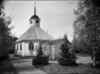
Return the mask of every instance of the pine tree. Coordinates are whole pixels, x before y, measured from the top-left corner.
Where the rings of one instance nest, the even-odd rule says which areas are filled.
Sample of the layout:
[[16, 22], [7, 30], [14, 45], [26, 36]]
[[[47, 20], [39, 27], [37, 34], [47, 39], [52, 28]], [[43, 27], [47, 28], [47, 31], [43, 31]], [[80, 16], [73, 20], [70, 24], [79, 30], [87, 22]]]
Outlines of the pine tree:
[[70, 57], [68, 56], [69, 54], [69, 48], [70, 50], [69, 46], [69, 42], [66, 35], [65, 37], [64, 35], [64, 42], [61, 46], [61, 52], [62, 50], [61, 55], [61, 56], [65, 58]]
[[61, 58], [58, 60], [60, 64], [65, 65], [75, 65], [75, 55], [72, 54], [70, 50], [71, 48], [71, 44], [68, 40], [66, 34], [64, 37], [64, 43], [62, 44], [60, 50], [61, 48], [61, 54], [60, 52]]
[[4, 11], [3, 13], [4, 8], [2, 4], [0, 6], [0, 58], [2, 59], [3, 58], [4, 59], [8, 57], [9, 50], [10, 44], [9, 45], [10, 37], [10, 28], [7, 26], [10, 24], [10, 20], [8, 20], [7, 16], [6, 18]]
[[74, 37], [73, 44], [73, 48], [76, 49], [80, 50], [82, 52], [89, 53], [87, 54], [92, 54], [92, 50], [95, 48], [97, 41], [96, 35], [97, 36], [100, 36], [99, 35], [100, 33], [98, 33], [98, 35], [97, 34], [97, 25], [99, 29], [100, 25], [99, 27], [100, 20], [99, 22], [100, 18], [100, 13], [99, 15], [100, 9], [94, 6], [96, 5], [94, 4], [93, 3], [94, 0], [81, 0], [80, 2], [79, 0], [79, 5], [77, 10], [75, 12], [76, 16], [77, 14], [77, 19], [74, 23]]
[[[11, 62], [9, 58], [9, 50], [10, 46], [9, 41], [10, 43], [10, 36], [11, 38], [10, 34], [10, 30], [9, 25], [11, 21], [7, 19], [9, 18], [7, 17], [6, 17], [4, 12], [3, 9], [4, 11], [3, 0], [1, 0], [0, 3], [0, 73], [5, 74], [5, 71], [7, 73], [16, 71], [15, 70], [15, 69]], [[1, 71], [2, 71], [2, 72], [1, 73]]]
[[33, 57], [32, 65], [36, 66], [37, 67], [41, 66], [42, 65], [47, 65], [49, 60], [49, 57], [48, 56], [44, 56], [43, 52], [42, 49], [43, 51], [41, 44], [40, 45], [40, 46], [37, 52], [38, 53], [37, 56]]

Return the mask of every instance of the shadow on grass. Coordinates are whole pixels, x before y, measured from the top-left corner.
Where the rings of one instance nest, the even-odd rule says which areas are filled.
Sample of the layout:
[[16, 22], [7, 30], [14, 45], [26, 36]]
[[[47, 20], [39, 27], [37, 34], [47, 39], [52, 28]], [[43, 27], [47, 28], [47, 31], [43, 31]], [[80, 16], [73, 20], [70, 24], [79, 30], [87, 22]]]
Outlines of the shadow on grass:
[[4, 64], [0, 64], [0, 74], [18, 74], [17, 70], [13, 65], [11, 62], [7, 62]]

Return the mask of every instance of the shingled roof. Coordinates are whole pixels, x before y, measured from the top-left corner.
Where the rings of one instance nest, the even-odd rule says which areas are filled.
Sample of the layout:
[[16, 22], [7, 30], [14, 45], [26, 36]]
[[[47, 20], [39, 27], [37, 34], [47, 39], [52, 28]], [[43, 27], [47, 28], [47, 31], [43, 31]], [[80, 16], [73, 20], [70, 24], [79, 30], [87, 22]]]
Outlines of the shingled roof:
[[20, 37], [17, 41], [31, 40], [53, 40], [53, 37], [43, 30], [42, 28], [35, 25], [33, 25]]

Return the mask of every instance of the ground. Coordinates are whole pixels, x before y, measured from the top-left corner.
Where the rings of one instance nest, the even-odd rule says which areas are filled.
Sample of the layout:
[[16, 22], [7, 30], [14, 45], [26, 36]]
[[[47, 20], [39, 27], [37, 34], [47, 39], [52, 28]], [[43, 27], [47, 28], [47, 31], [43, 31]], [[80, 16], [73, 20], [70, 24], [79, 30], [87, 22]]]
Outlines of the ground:
[[[89, 65], [85, 64], [87, 65], [82, 65], [82, 64], [75, 66], [62, 66], [56, 63], [57, 64], [51, 64], [44, 66], [40, 66], [42, 67], [37, 68], [33, 66], [32, 65], [32, 59], [30, 58], [22, 58], [24, 59], [20, 59], [12, 60], [12, 62], [14, 65], [16, 69], [18, 74], [100, 74], [100, 73], [99, 69], [93, 68]], [[84, 63], [84, 60], [83, 61]], [[86, 64], [86, 61], [85, 62]]]

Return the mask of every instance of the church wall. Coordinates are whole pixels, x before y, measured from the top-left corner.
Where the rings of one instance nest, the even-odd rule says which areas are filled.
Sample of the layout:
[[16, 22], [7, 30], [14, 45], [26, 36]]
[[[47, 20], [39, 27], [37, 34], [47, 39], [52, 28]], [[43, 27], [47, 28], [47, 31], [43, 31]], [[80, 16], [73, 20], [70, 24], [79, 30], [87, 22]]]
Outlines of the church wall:
[[[59, 58], [60, 57], [60, 53], [61, 51], [60, 47], [63, 42], [63, 41], [54, 42], [52, 43], [48, 41], [44, 42], [40, 42], [40, 43], [42, 47], [43, 54], [49, 56], [51, 58]], [[23, 56], [34, 56], [35, 49], [31, 50], [30, 51], [29, 45], [31, 41], [26, 41], [28, 42], [23, 42], [17, 43], [18, 48], [17, 46], [18, 50], [17, 48], [17, 54]], [[34, 48], [34, 45], [36, 45], [37, 48], [37, 44], [34, 44], [36, 41], [32, 41], [33, 45]], [[22, 50], [20, 46], [22, 45]]]
[[44, 55], [49, 56], [50, 54], [50, 49], [51, 49], [49, 44], [47, 43], [43, 43], [42, 46], [42, 50]]
[[61, 54], [61, 49], [60, 48], [64, 41], [62, 40], [57, 40], [55, 41], [54, 41], [52, 45], [53, 47], [54, 50], [55, 48], [55, 58], [57, 59], [62, 56], [61, 55], [60, 52]]
[[21, 43], [17, 43], [16, 46], [16, 53], [14, 54], [23, 56], [30, 55], [29, 48], [29, 43], [23, 42], [19, 42]]
[[18, 48], [18, 44], [15, 44], [15, 54], [17, 54]]
[[20, 47], [20, 43], [16, 44], [18, 46], [18, 49], [15, 50], [17, 50], [16, 53], [18, 55], [20, 55], [21, 52]]
[[[39, 46], [37, 42], [35, 41], [29, 41], [25, 42], [27, 41], [23, 42], [25, 41], [16, 43], [15, 47], [16, 45], [16, 51], [15, 49], [16, 53], [14, 54], [18, 55], [23, 56], [33, 56], [35, 51], [37, 50]], [[34, 48], [32, 49], [30, 48], [30, 44], [31, 42]]]
[[56, 59], [60, 57], [60, 53], [61, 51], [60, 47], [63, 42], [63, 40], [61, 41], [54, 42], [56, 41], [52, 42], [54, 43], [48, 42], [46, 42], [42, 44], [42, 48], [44, 49], [42, 49], [44, 54], [47, 54], [47, 57], [48, 55], [50, 60]]
[[29, 47], [29, 43], [23, 42], [22, 45], [22, 52], [21, 50], [22, 56], [27, 56], [25, 55], [29, 56], [30, 54]]
[[60, 48], [61, 44], [57, 45], [54, 45], [55, 53], [55, 58], [59, 58], [60, 56], [61, 49]]

